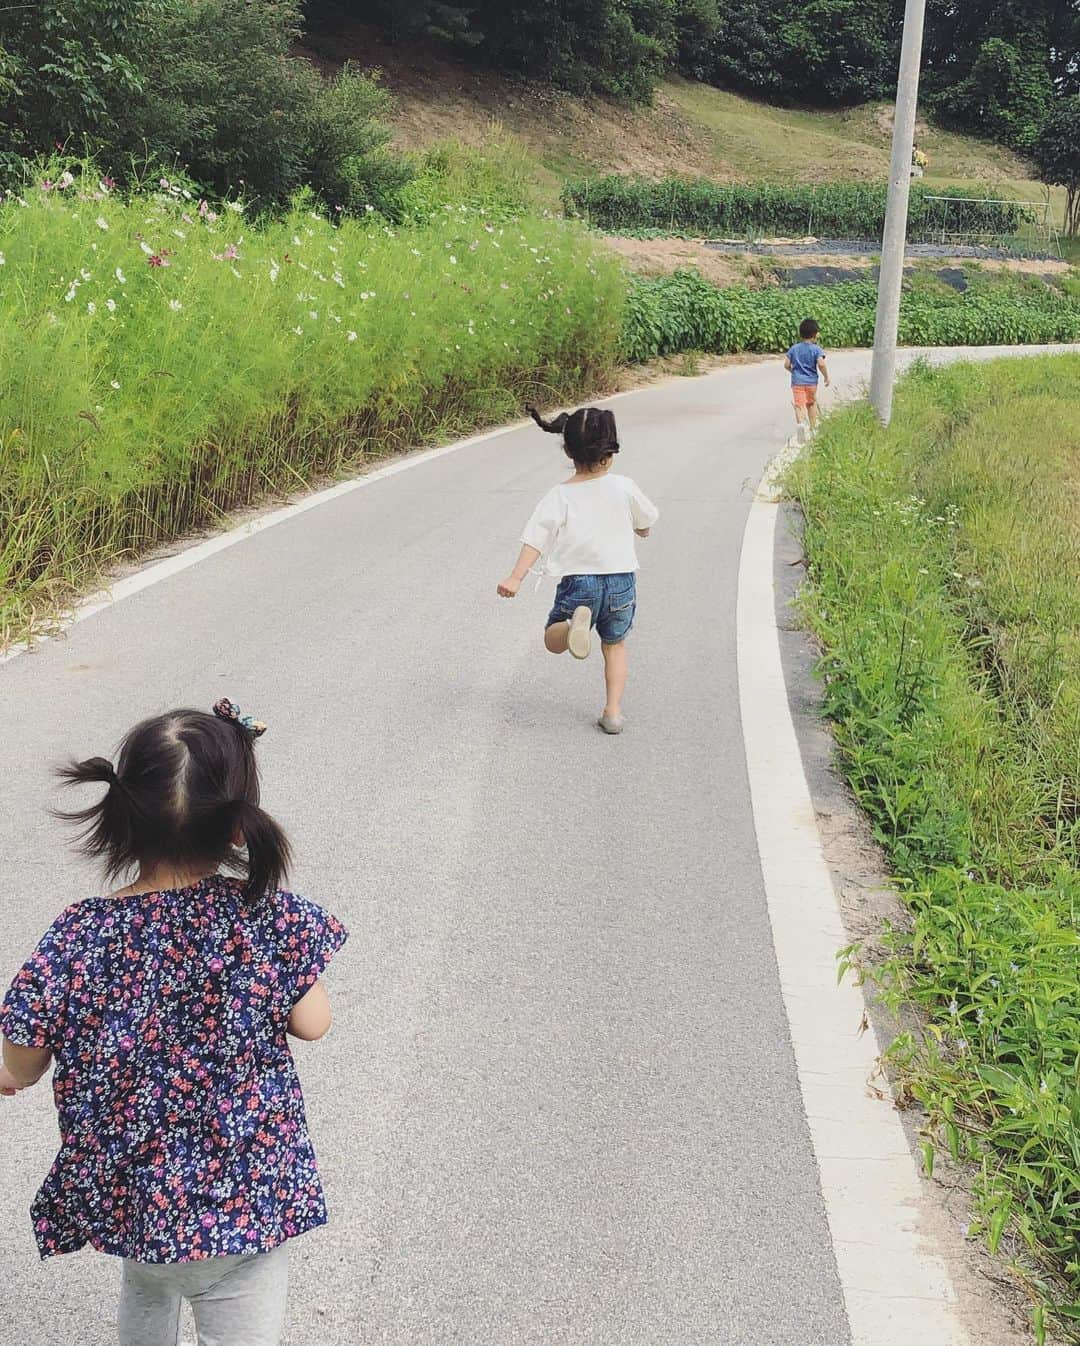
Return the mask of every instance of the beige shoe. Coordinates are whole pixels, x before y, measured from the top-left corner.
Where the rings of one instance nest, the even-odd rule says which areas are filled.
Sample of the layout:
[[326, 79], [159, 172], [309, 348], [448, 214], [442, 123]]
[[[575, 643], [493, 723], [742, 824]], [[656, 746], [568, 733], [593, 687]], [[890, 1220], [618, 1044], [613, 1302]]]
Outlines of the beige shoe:
[[598, 726], [605, 734], [614, 735], [620, 734], [623, 730], [625, 725], [625, 719], [623, 715], [613, 716], [602, 714], [597, 721]]
[[572, 656], [580, 660], [586, 659], [590, 653], [591, 643], [591, 626], [592, 616], [591, 609], [584, 604], [576, 608], [570, 621], [568, 637], [568, 649]]

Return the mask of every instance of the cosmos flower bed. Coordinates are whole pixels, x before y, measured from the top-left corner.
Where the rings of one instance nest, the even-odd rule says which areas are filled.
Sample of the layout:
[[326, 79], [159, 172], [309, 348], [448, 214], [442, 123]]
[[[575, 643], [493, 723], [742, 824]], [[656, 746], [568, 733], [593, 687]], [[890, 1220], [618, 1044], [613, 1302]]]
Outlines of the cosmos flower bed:
[[459, 432], [518, 413], [524, 396], [554, 402], [604, 378], [613, 361], [625, 303], [625, 284], [614, 261], [601, 260], [573, 223], [537, 218], [495, 224], [473, 209], [444, 209], [418, 227], [391, 230], [377, 216], [334, 224], [304, 201], [286, 218], [252, 224], [238, 204], [216, 210], [166, 180], [150, 195], [124, 200], [107, 180], [66, 175], [0, 202], [0, 642], [31, 630], [116, 559], [208, 523], [236, 504], [354, 466], [369, 455]]

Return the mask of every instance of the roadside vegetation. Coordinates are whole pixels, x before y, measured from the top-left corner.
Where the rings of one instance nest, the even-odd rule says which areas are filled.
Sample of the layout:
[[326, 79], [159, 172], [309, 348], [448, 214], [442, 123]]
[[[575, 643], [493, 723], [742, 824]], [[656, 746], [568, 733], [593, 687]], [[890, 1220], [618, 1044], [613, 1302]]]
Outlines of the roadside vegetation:
[[1040, 1341], [1052, 1318], [1066, 1332], [1080, 1333], [1080, 646], [1080, 445], [1074, 412], [1080, 392], [1080, 354], [940, 370], [916, 369], [899, 390], [892, 427], [884, 431], [865, 407], [831, 417], [793, 484], [805, 516], [811, 582], [805, 602], [808, 620], [821, 641], [826, 713], [834, 720], [843, 770], [896, 874], [911, 918], [887, 934], [888, 958], [870, 970], [895, 1008], [914, 1003], [923, 1011], [925, 1028], [901, 1035], [889, 1053], [907, 1088], [928, 1110], [927, 1168], [939, 1144], [976, 1166], [977, 1234], [993, 1249], [1016, 1238], [1044, 1271], [1034, 1323]]
[[389, 452], [515, 416], [526, 396], [554, 402], [609, 379], [621, 328], [626, 286], [614, 259], [599, 254], [572, 222], [528, 216], [510, 223], [475, 207], [438, 205], [445, 177], [415, 183], [415, 223], [397, 230], [376, 214], [335, 225], [310, 202], [297, 202], [289, 214], [253, 225], [236, 203], [216, 211], [178, 184], [162, 182], [152, 194], [125, 199], [102, 181], [59, 174], [0, 208], [0, 644], [48, 619], [104, 568], [153, 544], [215, 520], [231, 507]]

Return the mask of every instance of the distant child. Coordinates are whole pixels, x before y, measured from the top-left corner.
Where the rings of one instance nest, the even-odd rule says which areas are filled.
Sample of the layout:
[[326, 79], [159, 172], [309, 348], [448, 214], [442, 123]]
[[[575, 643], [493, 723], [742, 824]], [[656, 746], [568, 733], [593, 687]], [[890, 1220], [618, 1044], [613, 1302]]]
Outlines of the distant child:
[[[289, 861], [289, 844], [277, 823], [260, 808], [255, 742], [265, 728], [222, 699], [211, 714], [182, 709], [144, 721], [126, 734], [116, 767], [102, 757], [72, 763], [59, 772], [66, 783], [104, 785], [101, 799], [62, 818], [82, 825], [82, 850], [103, 860], [110, 879], [137, 870], [136, 879], [108, 896], [77, 901], [60, 915], [16, 977], [0, 1011], [3, 1052], [0, 1092], [9, 1097], [34, 1085], [54, 1063], [53, 1088], [61, 1139], [59, 1154], [32, 1205], [31, 1218], [42, 1259], [90, 1246], [124, 1260], [118, 1328], [121, 1346], [161, 1346], [177, 1342], [182, 1299], [192, 1304], [200, 1346], [276, 1346], [282, 1329], [287, 1283], [287, 1241], [326, 1222], [327, 1213], [288, 1035], [314, 1042], [330, 1028], [330, 1005], [320, 976], [347, 936], [342, 924], [318, 907], [279, 888]], [[238, 870], [243, 878], [224, 877], [220, 867]]]
[[660, 513], [630, 478], [610, 472], [619, 447], [615, 417], [611, 411], [589, 407], [545, 422], [531, 405], [527, 409], [542, 430], [563, 435], [563, 447], [577, 470], [571, 478], [553, 488], [540, 502], [522, 534], [522, 548], [514, 571], [497, 586], [500, 597], [514, 598], [527, 574], [541, 556], [546, 556], [545, 573], [559, 581], [543, 640], [549, 652], [585, 659], [590, 651], [590, 632], [594, 626], [600, 637], [605, 664], [606, 702], [597, 724], [607, 734], [620, 734], [625, 724], [621, 706], [627, 675], [626, 639], [635, 618], [637, 560], [634, 535], [647, 538]]
[[820, 331], [819, 325], [813, 318], [806, 318], [799, 326], [800, 341], [789, 349], [785, 358], [785, 369], [790, 371], [795, 414], [800, 442], [806, 442], [808, 420], [810, 430], [816, 430], [819, 423], [819, 412], [817, 401], [818, 378], [823, 378], [826, 388], [831, 384], [824, 351], [816, 340]]

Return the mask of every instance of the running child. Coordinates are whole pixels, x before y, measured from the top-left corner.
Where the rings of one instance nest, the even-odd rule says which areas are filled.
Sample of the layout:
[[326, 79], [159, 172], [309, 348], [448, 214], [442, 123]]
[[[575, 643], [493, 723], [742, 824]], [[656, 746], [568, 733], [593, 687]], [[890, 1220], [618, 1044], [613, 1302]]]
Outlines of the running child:
[[498, 585], [498, 595], [513, 599], [531, 568], [545, 555], [544, 573], [559, 581], [543, 639], [549, 652], [585, 659], [590, 651], [590, 633], [594, 626], [601, 640], [605, 668], [606, 702], [597, 724], [608, 735], [623, 731], [622, 699], [627, 677], [626, 639], [635, 620], [637, 559], [634, 535], [647, 538], [660, 513], [631, 479], [611, 472], [614, 456], [620, 451], [614, 413], [591, 407], [560, 415], [549, 423], [531, 406], [526, 409], [543, 431], [562, 435], [564, 451], [574, 464], [575, 474], [552, 489], [540, 502], [524, 530], [520, 555], [512, 573]]
[[192, 1304], [200, 1346], [277, 1346], [286, 1303], [288, 1240], [325, 1223], [327, 1214], [298, 1078], [286, 1035], [314, 1042], [327, 1032], [332, 1017], [321, 973], [347, 937], [342, 924], [317, 906], [280, 889], [291, 853], [279, 824], [260, 808], [255, 741], [266, 729], [223, 699], [211, 714], [182, 709], [144, 721], [126, 734], [115, 766], [101, 756], [70, 764], [58, 773], [67, 784], [105, 786], [102, 798], [61, 817], [82, 826], [82, 852], [102, 860], [110, 880], [135, 871], [136, 879], [108, 895], [76, 902], [58, 917], [13, 982], [0, 1011], [3, 1052], [0, 1092], [10, 1097], [34, 1085], [51, 1066], [60, 1133], [60, 1151], [31, 1208], [32, 1223], [42, 1259], [90, 1246], [124, 1261], [118, 1327], [120, 1346], [161, 1346], [177, 1342], [182, 1299]]
[[800, 341], [789, 349], [785, 358], [785, 369], [790, 372], [794, 407], [800, 443], [806, 441], [808, 421], [811, 432], [819, 425], [819, 409], [817, 403], [817, 391], [820, 378], [828, 388], [831, 382], [824, 351], [816, 340], [820, 331], [819, 325], [813, 318], [806, 318], [799, 326]]

